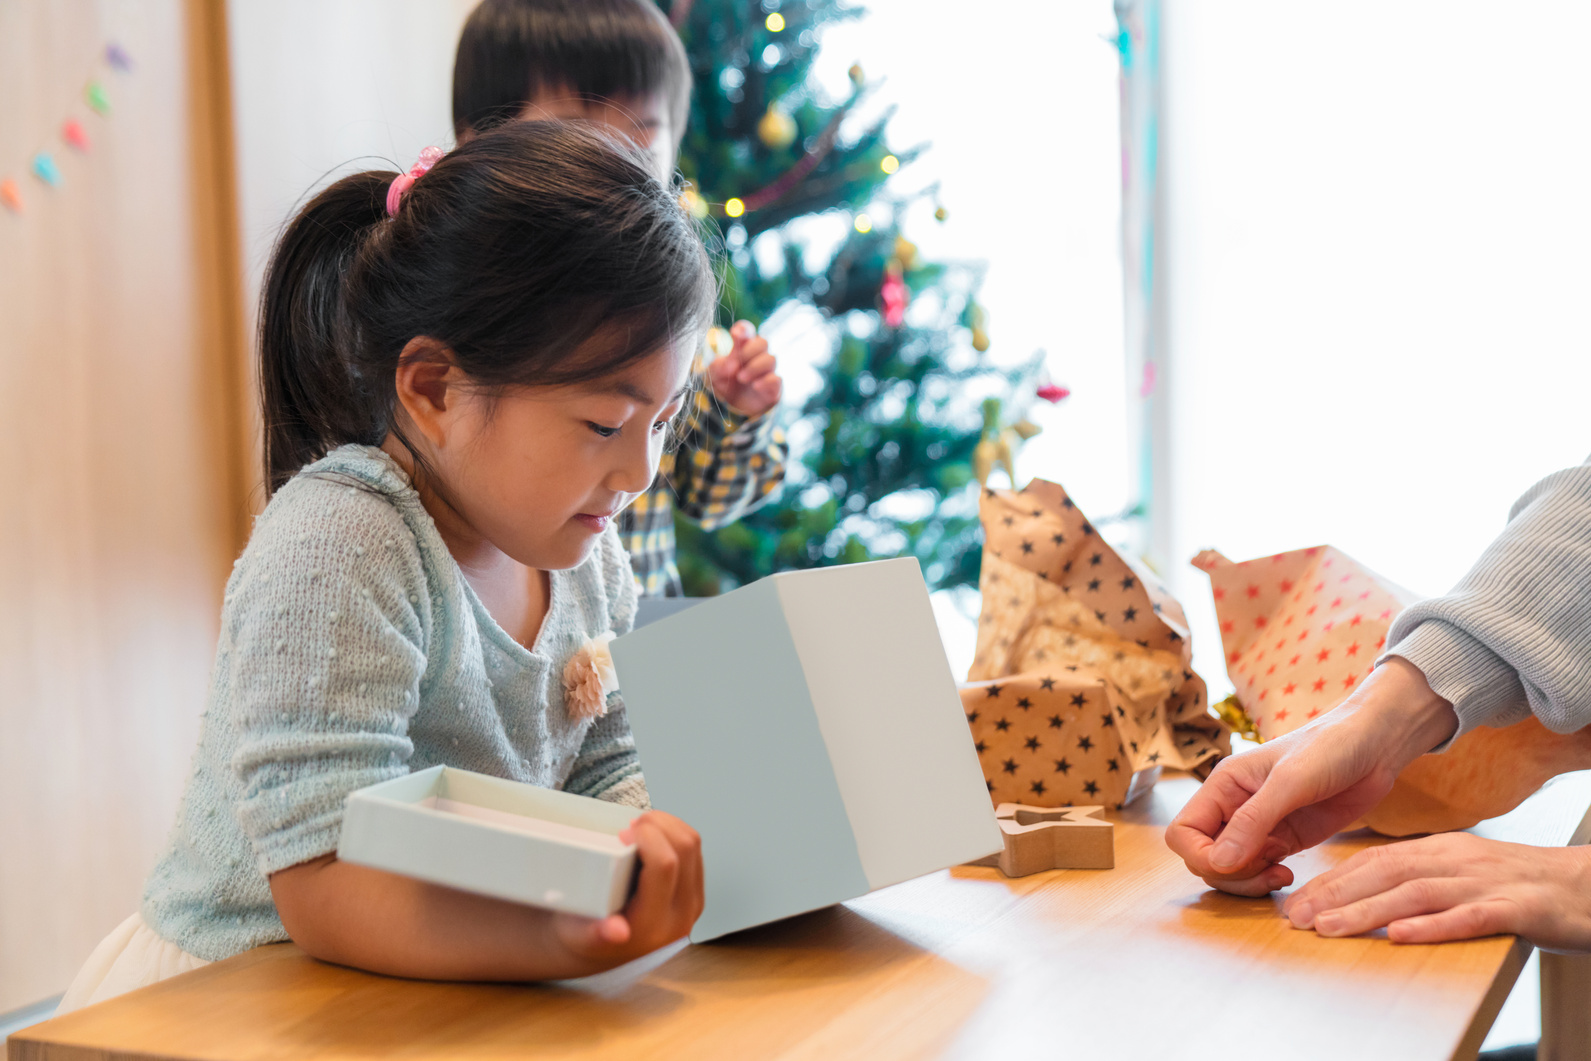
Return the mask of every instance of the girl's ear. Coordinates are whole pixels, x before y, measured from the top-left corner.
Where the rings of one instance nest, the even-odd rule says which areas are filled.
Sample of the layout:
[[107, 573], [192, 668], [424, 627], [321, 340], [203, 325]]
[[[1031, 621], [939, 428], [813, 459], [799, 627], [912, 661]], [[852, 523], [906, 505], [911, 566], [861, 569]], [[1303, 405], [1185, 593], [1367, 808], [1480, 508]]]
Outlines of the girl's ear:
[[445, 446], [456, 425], [460, 410], [464, 375], [457, 365], [454, 353], [446, 344], [425, 335], [411, 338], [400, 354], [395, 375], [396, 397], [409, 419], [432, 446], [439, 449]]

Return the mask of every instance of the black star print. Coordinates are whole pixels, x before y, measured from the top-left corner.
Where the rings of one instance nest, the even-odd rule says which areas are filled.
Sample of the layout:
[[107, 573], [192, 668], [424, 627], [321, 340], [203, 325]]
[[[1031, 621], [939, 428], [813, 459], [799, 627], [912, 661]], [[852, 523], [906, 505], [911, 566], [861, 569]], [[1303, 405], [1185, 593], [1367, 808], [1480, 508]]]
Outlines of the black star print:
[[1021, 709], [1026, 710], [1031, 708], [1031, 700], [1026, 697], [1022, 697], [1017, 702], [1017, 706]]
[[1091, 580], [1087, 585], [1088, 590], [1091, 592], [1097, 592], [1101, 587], [1101, 580], [1096, 578]]
[[1090, 738], [1085, 735], [1078, 738], [1078, 748], [1083, 751], [1091, 751], [1093, 744]]
[[993, 785], [992, 781], [986, 780], [986, 786], [987, 790], [991, 793], [993, 792]]
[[1108, 770], [1112, 772], [1119, 772], [1120, 766], [1118, 759], [1112, 758], [1107, 761]]
[[976, 750], [980, 755], [987, 750], [987, 744], [980, 739], [975, 746]]
[[1147, 758], [1150, 763], [1157, 763], [1160, 758], [1160, 754], [1157, 752], [1152, 752]]
[[1062, 573], [1068, 573], [1071, 571], [1072, 565], [1071, 561], [1067, 561], [1063, 566]]
[[1050, 716], [1049, 721], [1049, 727], [1060, 729], [1063, 725], [1063, 721], [1058, 714]]
[[967, 714], [967, 720], [969, 725], [977, 722], [981, 714], [978, 710], [973, 710]]
[[1063, 534], [1057, 533], [1052, 536], [1052, 542], [1057, 545], [1064, 544], [1065, 539]]
[[1018, 767], [1014, 759], [1007, 758], [1002, 766], [1005, 773], [1014, 774], [1018, 771]]
[[997, 698], [1000, 694], [1003, 688], [1001, 685], [996, 684], [992, 684], [986, 688], [986, 693], [989, 698]]
[[996, 729], [1003, 732], [1010, 730], [1010, 724], [1008, 720], [1003, 718], [996, 722]]
[[1089, 523], [1085, 522], [1082, 529], [1085, 535], [1086, 536], [1094, 534], [1094, 529]]
[[1095, 614], [1099, 622], [1104, 623], [1107, 619], [1106, 614], [1102, 611], [1096, 610]]
[[1064, 774], [1068, 774], [1071, 768], [1071, 764], [1064, 758], [1055, 761], [1055, 771]]
[[1071, 672], [1076, 672], [1079, 668], [1075, 665], [1068, 665], [1065, 669]]
[[1108, 728], [1112, 722], [1112, 715], [1110, 712], [1106, 712], [1101, 715], [1101, 728]]
[[1041, 689], [1048, 691], [1054, 691], [1055, 679], [1051, 678], [1043, 678], [1041, 681]]
[[1174, 631], [1169, 631], [1169, 640], [1174, 644], [1181, 643], [1183, 639], [1181, 635]]
[[1034, 550], [1034, 546], [1032, 542], [1024, 540], [1021, 544], [1021, 549], [1024, 554], [1031, 554]]
[[984, 496], [987, 498], [992, 498], [996, 496], [995, 492], [992, 488], [984, 487]]
[[1099, 566], [1102, 562], [1102, 554], [1097, 553], [1090, 556], [1090, 566]]
[[1070, 509], [1076, 508], [1074, 502], [1068, 497], [1063, 499], [1063, 508]]
[[1136, 580], [1131, 575], [1123, 578], [1121, 585], [1122, 589], [1129, 590], [1133, 588], [1136, 584]]
[[1084, 783], [1084, 791], [1091, 797], [1097, 795], [1099, 788], [1095, 782], [1091, 780]]
[[1014, 518], [1010, 516], [1005, 516], [1002, 522], [1006, 526], [1014, 526]]
[[1137, 609], [1130, 607], [1125, 609], [1123, 615], [1125, 622], [1132, 622], [1136, 620], [1137, 616]]
[[1136, 643], [1141, 647], [1147, 649], [1149, 648], [1148, 642], [1142, 639], [1138, 639]]
[[1125, 719], [1126, 713], [1124, 709], [1118, 705], [1116, 708], [1117, 715]]
[[1071, 702], [1073, 706], [1081, 707], [1086, 705], [1087, 699], [1086, 694], [1082, 693], [1076, 693], [1071, 698]]
[[1036, 737], [1030, 736], [1025, 743], [1028, 750], [1032, 751], [1036, 751], [1041, 747], [1040, 743]]
[[1041, 780], [1034, 780], [1030, 785], [1030, 790], [1036, 795], [1041, 796], [1046, 792], [1046, 787]]

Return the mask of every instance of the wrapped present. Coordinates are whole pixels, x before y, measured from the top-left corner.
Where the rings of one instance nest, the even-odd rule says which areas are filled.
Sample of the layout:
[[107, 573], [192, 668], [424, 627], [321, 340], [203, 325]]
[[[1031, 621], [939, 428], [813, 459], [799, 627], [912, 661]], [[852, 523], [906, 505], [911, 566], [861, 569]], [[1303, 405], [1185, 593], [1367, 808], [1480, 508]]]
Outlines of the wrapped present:
[[[1262, 742], [1293, 731], [1342, 703], [1368, 674], [1386, 647], [1388, 631], [1397, 614], [1417, 598], [1328, 545], [1235, 563], [1214, 551], [1203, 552], [1192, 562], [1210, 576], [1230, 679], [1236, 688], [1230, 709], [1237, 729], [1250, 728]], [[1551, 777], [1570, 770], [1591, 768], [1591, 730], [1557, 736], [1533, 718], [1504, 728], [1480, 727], [1462, 736], [1444, 754], [1421, 757], [1405, 769], [1386, 798], [1361, 821], [1384, 835], [1399, 836], [1462, 829], [1513, 809]]]
[[961, 696], [993, 801], [1053, 807], [1074, 804], [1123, 805], [1147, 789], [1166, 765], [1206, 774], [1228, 748], [1228, 729], [1209, 713], [1204, 682], [1191, 670], [1191, 645], [1183, 609], [1156, 580], [1108, 546], [1059, 485], [1036, 479], [1022, 491], [984, 491], [979, 511], [986, 536], [980, 583], [982, 602], [976, 655]]

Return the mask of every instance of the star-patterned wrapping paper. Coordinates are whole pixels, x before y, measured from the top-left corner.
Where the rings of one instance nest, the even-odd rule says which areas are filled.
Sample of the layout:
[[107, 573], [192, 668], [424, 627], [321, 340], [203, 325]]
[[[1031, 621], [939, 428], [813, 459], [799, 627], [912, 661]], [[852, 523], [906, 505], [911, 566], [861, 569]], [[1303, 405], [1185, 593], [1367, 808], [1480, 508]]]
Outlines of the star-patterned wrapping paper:
[[[1346, 700], [1383, 654], [1392, 620], [1417, 597], [1379, 576], [1332, 546], [1319, 546], [1236, 563], [1213, 551], [1202, 552], [1193, 562], [1210, 576], [1229, 674], [1240, 706], [1264, 741], [1298, 729]], [[1571, 770], [1591, 768], [1591, 729], [1567, 735], [1553, 734], [1533, 718], [1504, 728], [1479, 727], [1460, 737], [1444, 754], [1419, 757], [1401, 773], [1389, 794], [1359, 822], [1392, 837], [1464, 829], [1513, 809], [1550, 777]]]
[[1119, 807], [1149, 788], [1161, 767], [1172, 766], [1205, 774], [1228, 749], [1227, 727], [1209, 713], [1205, 684], [1191, 669], [1191, 645], [1183, 609], [1152, 576], [1130, 563], [1106, 543], [1059, 485], [1036, 479], [1021, 491], [985, 490], [979, 510], [985, 533], [981, 580], [982, 603], [976, 655], [961, 696], [993, 801], [1048, 806], [1103, 804]]
[[1372, 572], [1332, 546], [1319, 546], [1236, 563], [1213, 551], [1202, 552], [1192, 563], [1210, 576], [1229, 677], [1235, 686], [1237, 699], [1263, 741], [1297, 729], [1342, 702], [1372, 668], [1386, 644], [1386, 636], [1395, 615], [1417, 598]]

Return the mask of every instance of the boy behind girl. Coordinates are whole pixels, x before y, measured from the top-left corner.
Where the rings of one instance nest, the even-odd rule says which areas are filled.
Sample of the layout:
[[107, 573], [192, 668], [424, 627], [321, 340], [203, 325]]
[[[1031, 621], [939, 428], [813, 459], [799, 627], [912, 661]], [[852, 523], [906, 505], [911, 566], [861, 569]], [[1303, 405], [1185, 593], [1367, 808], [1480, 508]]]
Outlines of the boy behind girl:
[[[652, 155], [660, 181], [671, 182], [688, 114], [692, 80], [687, 56], [676, 32], [651, 0], [483, 0], [466, 21], [458, 47], [453, 82], [453, 121], [458, 142], [496, 125], [517, 120], [582, 119], [603, 124]], [[704, 386], [696, 389], [682, 425], [680, 447], [664, 455], [652, 487], [619, 515], [618, 529], [643, 595], [677, 596], [682, 592], [675, 560], [674, 510], [678, 510], [710, 530], [729, 524], [767, 499], [784, 477], [787, 444], [771, 413], [783, 392], [774, 357], [748, 321], [731, 328], [732, 350], [706, 366]]]

